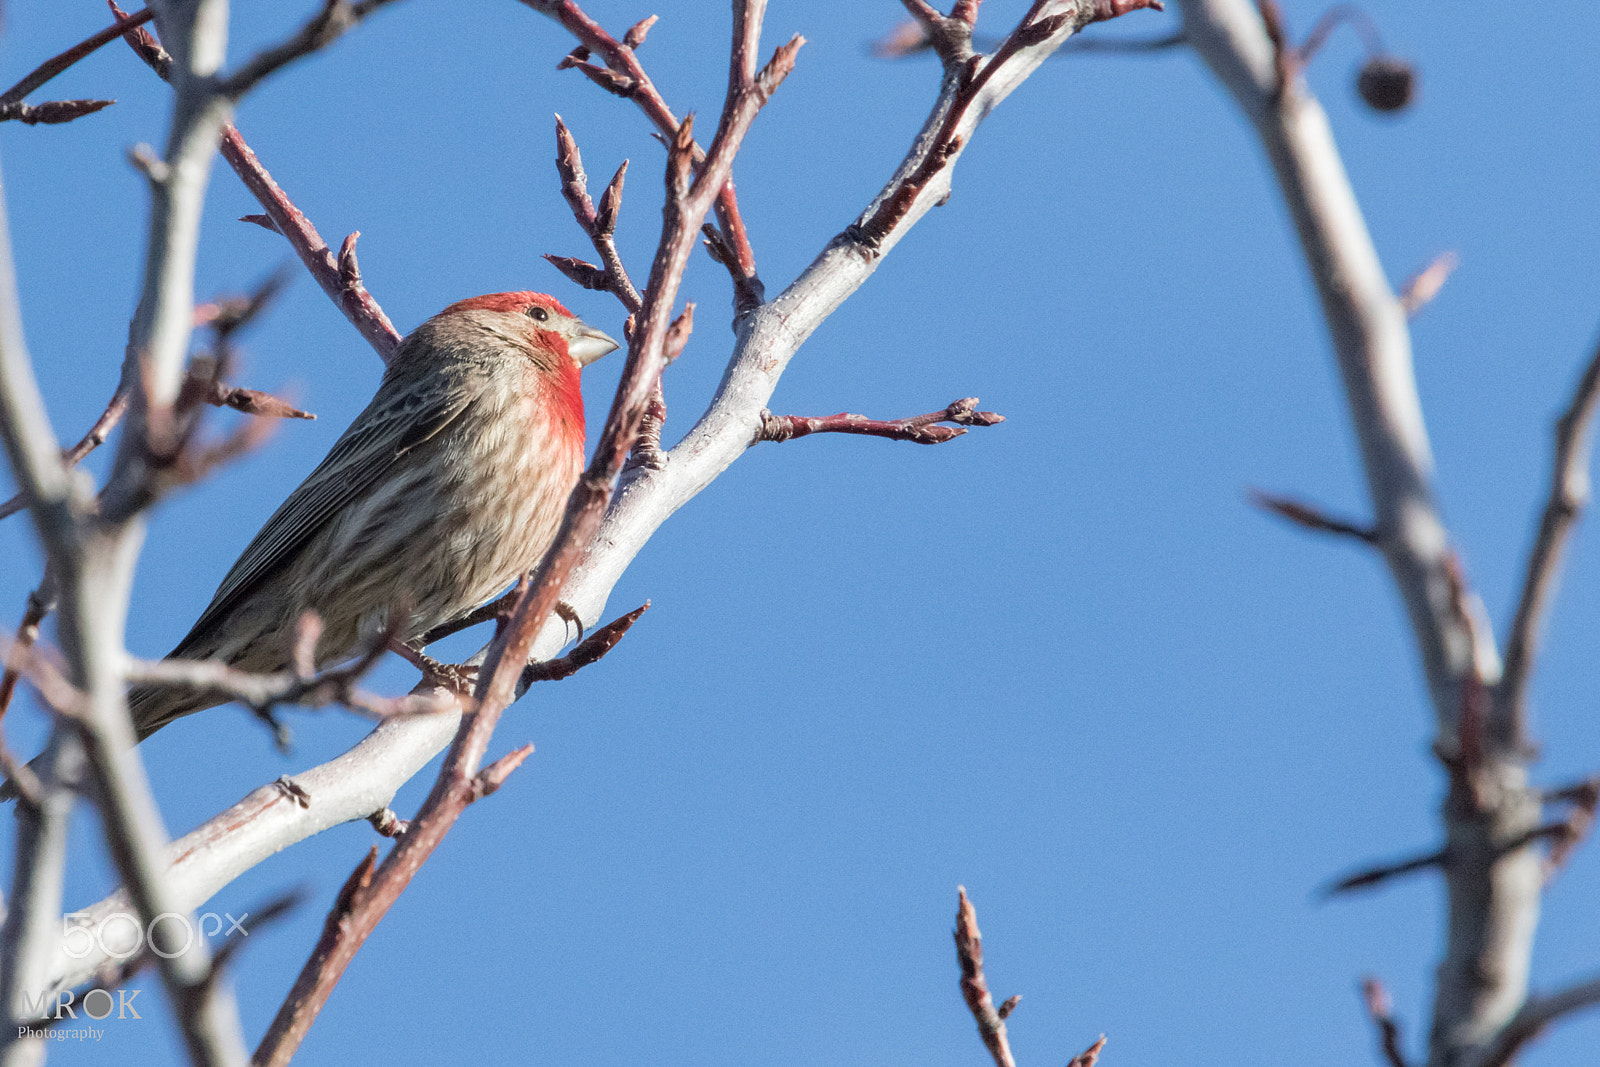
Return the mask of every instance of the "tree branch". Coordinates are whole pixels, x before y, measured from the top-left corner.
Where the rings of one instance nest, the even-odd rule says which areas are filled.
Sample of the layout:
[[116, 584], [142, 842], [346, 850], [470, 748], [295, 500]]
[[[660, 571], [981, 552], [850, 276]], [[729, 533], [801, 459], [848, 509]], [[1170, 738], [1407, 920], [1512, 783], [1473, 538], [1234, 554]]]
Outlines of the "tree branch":
[[[620, 43], [585, 14], [574, 0], [521, 0], [527, 7], [558, 22], [578, 40], [582, 50], [600, 55], [606, 64], [606, 68], [595, 68], [581, 61], [563, 62], [563, 66], [572, 66], [582, 70], [605, 87], [633, 101], [644, 113], [664, 138], [671, 140], [682, 124], [668, 106], [637, 59], [634, 48], [643, 43], [643, 33], [639, 33], [637, 42], [630, 44], [627, 36]], [[730, 175], [717, 197], [716, 213], [726, 244], [731, 248], [743, 288], [760, 296], [764, 291], [756, 271], [755, 258], [739, 209], [736, 191]], [[697, 144], [694, 148], [695, 167], [703, 166], [704, 154]], [[596, 73], [610, 77], [595, 78]]]
[[[220, 149], [223, 157], [266, 211], [272, 229], [283, 235], [313, 278], [386, 364], [391, 359], [402, 337], [355, 274], [353, 285], [324, 239], [265, 169], [235, 126], [229, 123], [222, 127]], [[170, 80], [170, 58], [148, 31], [136, 27], [123, 34], [135, 53], [161, 77]], [[108, 0], [114, 15], [124, 15], [112, 0]]]
[[975, 912], [962, 886], [958, 888], [959, 902], [954, 937], [962, 976], [959, 984], [964, 999], [976, 1022], [980, 1036], [997, 1067], [1016, 1067], [1008, 1042], [1004, 1020], [994, 1006], [984, 974], [981, 935], [976, 922]]
[[1505, 671], [1495, 693], [1496, 727], [1505, 743], [1518, 746], [1528, 744], [1527, 690], [1536, 660], [1541, 629], [1554, 595], [1565, 548], [1590, 494], [1589, 467], [1596, 408], [1600, 405], [1600, 350], [1596, 352], [1579, 380], [1570, 404], [1556, 424], [1553, 468], [1548, 496], [1528, 559], [1518, 606], [1506, 644]]
[[[860, 415], [844, 413], [823, 417], [775, 416], [763, 408], [757, 442], [780, 442], [817, 433], [839, 433], [865, 435], [924, 444], [943, 443], [965, 434], [967, 426], [992, 426], [1004, 421], [1004, 417], [996, 413], [975, 410], [979, 399], [972, 397], [956, 401], [939, 412], [896, 420], [872, 420]], [[945, 422], [956, 423], [955, 427], [936, 425]]]
[[1475, 1062], [1470, 1063], [1468, 1067], [1508, 1067], [1525, 1047], [1539, 1037], [1547, 1027], [1565, 1016], [1600, 1004], [1600, 977], [1596, 977], [1551, 994], [1531, 997], [1497, 1035]]
[[1391, 290], [1345, 173], [1325, 115], [1303, 83], [1274, 4], [1262, 0], [1259, 13], [1247, 0], [1183, 0], [1183, 33], [1256, 128], [1292, 217], [1327, 322], [1372, 501], [1376, 538], [1408, 613], [1434, 710], [1438, 753], [1453, 772], [1443, 815], [1451, 860], [1445, 871], [1450, 913], [1433, 1009], [1430, 1064], [1456, 1064], [1515, 1015], [1525, 996], [1542, 879], [1539, 856], [1529, 847], [1507, 854], [1504, 845], [1538, 826], [1539, 804], [1527, 781], [1524, 751], [1510, 751], [1472, 721], [1483, 716], [1481, 695], [1501, 678], [1500, 663], [1481, 603], [1468, 586], [1433, 497], [1431, 452], [1416, 388], [1406, 310]]
[[1409, 1067], [1403, 1052], [1399, 1027], [1393, 1015], [1392, 1001], [1382, 983], [1377, 978], [1369, 977], [1362, 982], [1363, 998], [1368, 1014], [1379, 1034], [1380, 1048], [1389, 1067]]
[[324, 0], [323, 9], [305, 23], [297, 33], [282, 43], [259, 53], [237, 71], [220, 82], [217, 90], [236, 101], [261, 81], [290, 63], [322, 49], [333, 43], [375, 11], [394, 0], [366, 0], [353, 4], [343, 0]]
[[1445, 867], [1451, 857], [1447, 848], [1441, 850], [1362, 870], [1342, 878], [1326, 887], [1321, 894], [1328, 898], [1355, 890], [1369, 888], [1397, 877], [1426, 870]]
[[20, 102], [37, 89], [76, 63], [124, 33], [128, 27], [142, 25], [153, 17], [154, 11], [146, 8], [125, 20], [119, 18], [117, 22], [43, 63], [0, 96], [0, 107]]

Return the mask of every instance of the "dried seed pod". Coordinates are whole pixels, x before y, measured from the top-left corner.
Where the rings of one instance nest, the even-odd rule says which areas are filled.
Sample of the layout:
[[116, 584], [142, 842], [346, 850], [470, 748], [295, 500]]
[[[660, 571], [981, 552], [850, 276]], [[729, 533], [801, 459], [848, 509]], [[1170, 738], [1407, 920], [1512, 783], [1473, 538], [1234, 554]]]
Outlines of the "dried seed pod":
[[1415, 96], [1417, 79], [1415, 69], [1409, 62], [1394, 56], [1379, 54], [1370, 57], [1360, 70], [1356, 85], [1358, 93], [1368, 106], [1380, 112], [1396, 112], [1410, 105]]

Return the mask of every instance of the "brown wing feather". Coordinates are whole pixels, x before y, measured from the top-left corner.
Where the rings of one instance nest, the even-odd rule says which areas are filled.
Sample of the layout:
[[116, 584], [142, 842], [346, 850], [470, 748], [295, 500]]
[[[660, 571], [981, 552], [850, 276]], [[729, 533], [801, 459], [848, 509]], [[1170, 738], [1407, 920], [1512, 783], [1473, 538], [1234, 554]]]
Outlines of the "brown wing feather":
[[271, 516], [225, 576], [207, 608], [172, 654], [177, 656], [303, 548], [309, 539], [346, 505], [370, 489], [406, 452], [440, 433], [469, 407], [475, 397], [463, 390], [425, 392], [416, 388], [391, 388], [388, 379], [368, 407], [335, 444], [323, 461]]

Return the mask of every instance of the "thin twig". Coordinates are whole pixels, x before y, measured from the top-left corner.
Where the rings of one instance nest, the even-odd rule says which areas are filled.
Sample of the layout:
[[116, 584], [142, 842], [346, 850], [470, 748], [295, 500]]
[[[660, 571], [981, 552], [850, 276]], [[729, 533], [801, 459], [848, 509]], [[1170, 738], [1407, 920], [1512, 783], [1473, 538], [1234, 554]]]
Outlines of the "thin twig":
[[[839, 433], [871, 436], [928, 445], [943, 443], [967, 433], [966, 426], [988, 427], [1006, 421], [999, 413], [975, 410], [979, 398], [973, 397], [955, 401], [942, 411], [896, 420], [873, 420], [861, 415], [842, 413], [826, 417], [776, 416], [765, 410], [761, 413], [761, 428], [756, 438], [758, 442], [781, 442], [817, 433]], [[954, 427], [937, 425], [944, 422], [956, 423]]]
[[1375, 527], [1332, 516], [1312, 505], [1286, 497], [1252, 489], [1248, 496], [1254, 505], [1307, 529], [1351, 537], [1373, 545], [1378, 542], [1379, 534]]
[[649, 600], [646, 603], [592, 633], [575, 647], [573, 651], [558, 659], [530, 664], [524, 669], [518, 684], [518, 696], [535, 682], [563, 680], [604, 657], [622, 638], [649, 607]]
[[[230, 123], [222, 127], [220, 153], [265, 210], [274, 230], [283, 235], [313, 278], [386, 364], [392, 358], [402, 337], [363, 285], [348, 289], [337, 258], [318, 232], [262, 165], [236, 127]], [[170, 58], [147, 29], [133, 28], [124, 35], [131, 47], [160, 77], [169, 78]], [[114, 14], [123, 15], [112, 0], [107, 0]]]
[[49, 101], [36, 105], [17, 102], [0, 105], [0, 121], [19, 121], [27, 125], [54, 125], [67, 123], [102, 110], [116, 102], [112, 100], [79, 99], [74, 100]]
[[[569, 64], [594, 77], [593, 70], [610, 77], [597, 79], [612, 92], [618, 91], [637, 105], [665, 139], [670, 140], [680, 128], [681, 122], [666, 103], [638, 60], [633, 45], [618, 41], [589, 17], [574, 0], [520, 0], [528, 7], [558, 22], [577, 38], [582, 48], [600, 56], [607, 65], [604, 69], [581, 63]], [[760, 288], [754, 256], [739, 207], [735, 188], [730, 175], [719, 193], [715, 207], [718, 221], [727, 244], [731, 247], [742, 278], [754, 289]], [[697, 144], [694, 148], [695, 167], [703, 166], [705, 156]]]
[[1443, 867], [1449, 860], [1449, 849], [1442, 849], [1434, 852], [1363, 870], [1344, 877], [1329, 885], [1322, 891], [1322, 895], [1329, 898], [1341, 894], [1378, 885], [1397, 877], [1430, 869]]
[[1398, 1023], [1394, 1020], [1392, 1001], [1381, 981], [1373, 977], [1363, 979], [1362, 987], [1363, 999], [1369, 1016], [1379, 1033], [1380, 1046], [1389, 1067], [1409, 1067], [1403, 1053]]
[[1520, 746], [1528, 744], [1526, 692], [1535, 665], [1542, 626], [1554, 597], [1562, 558], [1570, 536], [1590, 495], [1589, 468], [1596, 408], [1600, 406], [1600, 350], [1596, 351], [1580, 379], [1568, 408], [1556, 423], [1554, 452], [1550, 488], [1527, 564], [1515, 617], [1506, 644], [1504, 671], [1495, 692], [1496, 733], [1508, 743]]
[[323, 8], [303, 25], [297, 33], [277, 46], [264, 50], [219, 84], [218, 91], [237, 100], [264, 79], [290, 63], [322, 49], [333, 43], [375, 11], [394, 0], [366, 0], [353, 4], [343, 0], [324, 0]]
[[145, 9], [131, 16], [129, 20], [121, 20], [43, 63], [0, 96], [0, 107], [22, 101], [31, 93], [82, 59], [123, 34], [131, 24], [137, 26], [149, 21], [155, 13], [151, 10]]
[[994, 1007], [983, 970], [983, 956], [981, 935], [976, 922], [975, 911], [962, 887], [958, 887], [959, 902], [954, 937], [962, 976], [959, 983], [962, 994], [975, 1020], [981, 1037], [997, 1067], [1016, 1067], [1008, 1042], [1005, 1022]]

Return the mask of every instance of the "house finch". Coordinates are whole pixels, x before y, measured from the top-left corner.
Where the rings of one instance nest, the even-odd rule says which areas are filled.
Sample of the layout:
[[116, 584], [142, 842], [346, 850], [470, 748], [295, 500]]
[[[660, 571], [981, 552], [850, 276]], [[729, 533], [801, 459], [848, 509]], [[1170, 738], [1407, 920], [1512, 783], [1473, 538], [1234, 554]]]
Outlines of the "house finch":
[[[376, 395], [318, 466], [268, 520], [224, 578], [207, 609], [169, 657], [220, 660], [242, 670], [273, 673], [289, 667], [296, 622], [308, 610], [319, 615], [323, 628], [314, 653], [318, 666], [351, 656], [363, 639], [392, 624], [398, 640], [409, 642], [487, 601], [539, 561], [552, 542], [583, 461], [586, 435], [579, 369], [618, 347], [613, 339], [580, 321], [550, 295], [513, 291], [455, 302], [406, 337], [388, 366]], [[216, 697], [162, 687], [139, 687], [129, 693], [130, 712], [140, 740], [177, 718], [224, 702]], [[396, 625], [387, 616], [398, 606], [410, 613]]]

